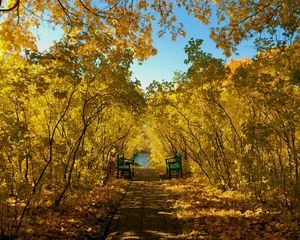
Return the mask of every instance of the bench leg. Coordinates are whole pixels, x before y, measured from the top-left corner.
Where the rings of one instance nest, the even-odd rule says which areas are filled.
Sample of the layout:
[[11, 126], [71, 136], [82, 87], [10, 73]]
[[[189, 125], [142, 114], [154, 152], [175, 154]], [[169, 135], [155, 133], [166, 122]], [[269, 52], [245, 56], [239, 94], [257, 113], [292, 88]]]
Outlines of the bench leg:
[[167, 178], [171, 179], [171, 170], [168, 166], [166, 170], [167, 174], [166, 172]]

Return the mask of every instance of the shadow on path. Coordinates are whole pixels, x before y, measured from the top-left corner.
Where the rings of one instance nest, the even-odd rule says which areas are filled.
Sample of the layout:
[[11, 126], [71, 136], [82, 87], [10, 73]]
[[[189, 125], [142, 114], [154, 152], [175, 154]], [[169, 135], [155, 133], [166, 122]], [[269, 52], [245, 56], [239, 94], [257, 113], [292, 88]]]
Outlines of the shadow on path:
[[159, 178], [159, 174], [153, 168], [138, 169], [135, 178], [131, 184], [125, 197], [121, 203], [118, 210], [114, 216], [109, 229], [109, 233], [106, 239], [179, 239], [178, 235], [182, 234], [180, 227], [179, 221], [172, 211], [173, 200], [171, 195], [165, 191]]

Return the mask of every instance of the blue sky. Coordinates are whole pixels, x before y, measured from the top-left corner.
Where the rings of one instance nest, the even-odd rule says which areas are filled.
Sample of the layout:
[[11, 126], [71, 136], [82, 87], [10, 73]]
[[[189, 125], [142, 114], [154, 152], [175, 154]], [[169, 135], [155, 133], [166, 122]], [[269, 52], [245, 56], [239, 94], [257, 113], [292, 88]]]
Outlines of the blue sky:
[[[176, 70], [187, 71], [188, 66], [184, 64], [184, 59], [186, 59], [186, 55], [183, 49], [191, 38], [198, 39], [204, 39], [202, 49], [207, 52], [211, 53], [214, 57], [223, 59], [228, 61], [224, 55], [222, 50], [216, 48], [216, 44], [209, 38], [210, 31], [209, 29], [217, 19], [212, 18], [212, 24], [208, 26], [198, 22], [193, 17], [188, 15], [183, 9], [177, 11], [177, 17], [178, 21], [183, 23], [186, 33], [187, 33], [186, 38], [180, 37], [175, 41], [171, 41], [171, 36], [167, 35], [160, 39], [154, 36], [154, 46], [158, 51], [157, 55], [150, 58], [141, 65], [136, 62], [132, 68], [133, 74], [133, 78], [136, 78], [140, 80], [144, 89], [154, 80], [160, 81], [165, 80], [169, 81], [172, 80], [173, 74]], [[256, 55], [256, 50], [252, 42], [243, 42], [238, 48], [238, 56], [233, 55], [232, 57], [238, 59], [245, 57], [251, 58]]]
[[[132, 65], [133, 79], [137, 78], [141, 82], [143, 90], [154, 80], [160, 81], [165, 80], [169, 81], [172, 80], [173, 74], [176, 70], [187, 71], [188, 66], [183, 63], [186, 56], [184, 52], [184, 48], [187, 44], [190, 38], [199, 38], [204, 40], [202, 47], [203, 50], [212, 54], [216, 57], [228, 60], [223, 54], [221, 49], [217, 49], [215, 44], [209, 37], [209, 27], [213, 25], [207, 26], [196, 21], [192, 16], [188, 16], [184, 10], [177, 10], [176, 12], [178, 21], [183, 23], [187, 34], [186, 38], [180, 37], [175, 41], [171, 41], [171, 36], [167, 34], [162, 38], [157, 38], [154, 31], [154, 46], [158, 51], [156, 56], [151, 57], [141, 65], [136, 62]], [[53, 41], [58, 39], [58, 36], [62, 34], [59, 30], [53, 31], [45, 25], [36, 32], [41, 37], [37, 44], [40, 51], [46, 50], [50, 46]], [[233, 56], [231, 57], [240, 59], [244, 57], [248, 57], [252, 58], [256, 54], [256, 50], [254, 46], [251, 42], [243, 42], [238, 48], [239, 56]], [[216, 21], [213, 17], [211, 21]], [[154, 30], [158, 28], [154, 25]]]

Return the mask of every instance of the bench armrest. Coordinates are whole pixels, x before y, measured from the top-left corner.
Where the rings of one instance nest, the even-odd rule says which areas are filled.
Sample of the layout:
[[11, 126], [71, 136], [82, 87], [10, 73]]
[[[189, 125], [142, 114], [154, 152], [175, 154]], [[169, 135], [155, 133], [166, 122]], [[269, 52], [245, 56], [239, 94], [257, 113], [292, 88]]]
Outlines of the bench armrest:
[[170, 159], [165, 159], [167, 164], [176, 162], [175, 158], [168, 158]]
[[124, 158], [124, 163], [126, 164], [130, 164], [134, 165], [134, 159], [132, 159]]

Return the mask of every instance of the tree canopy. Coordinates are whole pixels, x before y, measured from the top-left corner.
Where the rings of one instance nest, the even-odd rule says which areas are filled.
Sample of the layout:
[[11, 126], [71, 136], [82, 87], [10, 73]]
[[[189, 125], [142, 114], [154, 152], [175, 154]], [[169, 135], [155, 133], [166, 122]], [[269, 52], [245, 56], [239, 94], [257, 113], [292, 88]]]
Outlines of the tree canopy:
[[202, 1], [196, 0], [178, 1], [153, 0], [149, 1], [141, 0], [114, 0], [92, 1], [81, 0], [25, 1], [17, 0], [13, 1], [4, 0], [0, 1], [1, 27], [0, 33], [2, 37], [0, 44], [1, 51], [9, 51], [13, 50], [20, 51], [23, 47], [34, 49], [36, 41], [33, 33], [35, 29], [46, 23], [61, 28], [67, 33], [79, 31], [85, 28], [90, 28], [93, 36], [92, 44], [101, 45], [101, 36], [106, 35], [113, 37], [115, 45], [124, 49], [132, 49], [135, 58], [142, 60], [156, 53], [152, 45], [153, 39], [153, 22], [157, 23], [160, 28], [157, 35], [161, 36], [167, 32], [171, 33], [173, 40], [179, 35], [185, 36], [184, 25], [177, 21], [176, 9], [183, 8], [191, 15], [204, 24], [210, 24], [212, 18], [216, 17], [218, 25], [212, 27], [210, 37], [215, 41], [217, 46], [224, 50], [225, 55], [229, 56], [243, 40], [254, 38], [260, 47], [277, 45], [285, 46], [299, 37], [299, 1], [282, 0], [270, 1], [261, 0], [257, 1], [232, 0]]
[[[137, 151], [148, 152], [154, 165], [165, 170], [164, 159], [177, 152], [182, 155], [184, 174], [200, 179], [204, 183], [223, 190], [245, 192], [254, 203], [267, 204], [266, 210], [276, 206], [290, 213], [288, 218], [299, 225], [300, 173], [300, 100], [299, 1], [285, 0], [266, 1], [222, 0], [207, 1], [189, 0], [181, 1], [147, 0], [107, 0], [103, 1], [89, 0], [27, 0], [0, 0], [0, 207], [0, 236], [18, 236], [18, 233], [30, 234], [29, 224], [34, 223], [41, 208], [56, 211], [68, 200], [87, 193], [91, 201], [93, 189], [113, 189], [106, 184], [114, 179], [116, 156], [121, 153], [132, 157]], [[191, 39], [185, 49], [189, 69], [185, 72], [175, 72], [173, 81], [153, 81], [144, 92], [138, 80], [132, 81], [130, 67], [135, 59], [142, 61], [157, 52], [153, 46], [153, 22], [159, 25], [159, 36], [169, 32], [175, 40], [178, 35], [185, 35], [184, 26], [176, 20], [177, 8], [182, 8], [201, 22], [208, 24], [216, 18], [218, 25], [211, 28], [211, 37], [228, 57], [242, 41], [254, 38], [261, 50], [253, 59], [231, 60], [227, 63], [202, 50], [202, 39]], [[37, 51], [34, 31], [44, 24], [63, 30], [64, 36], [43, 53]]]

